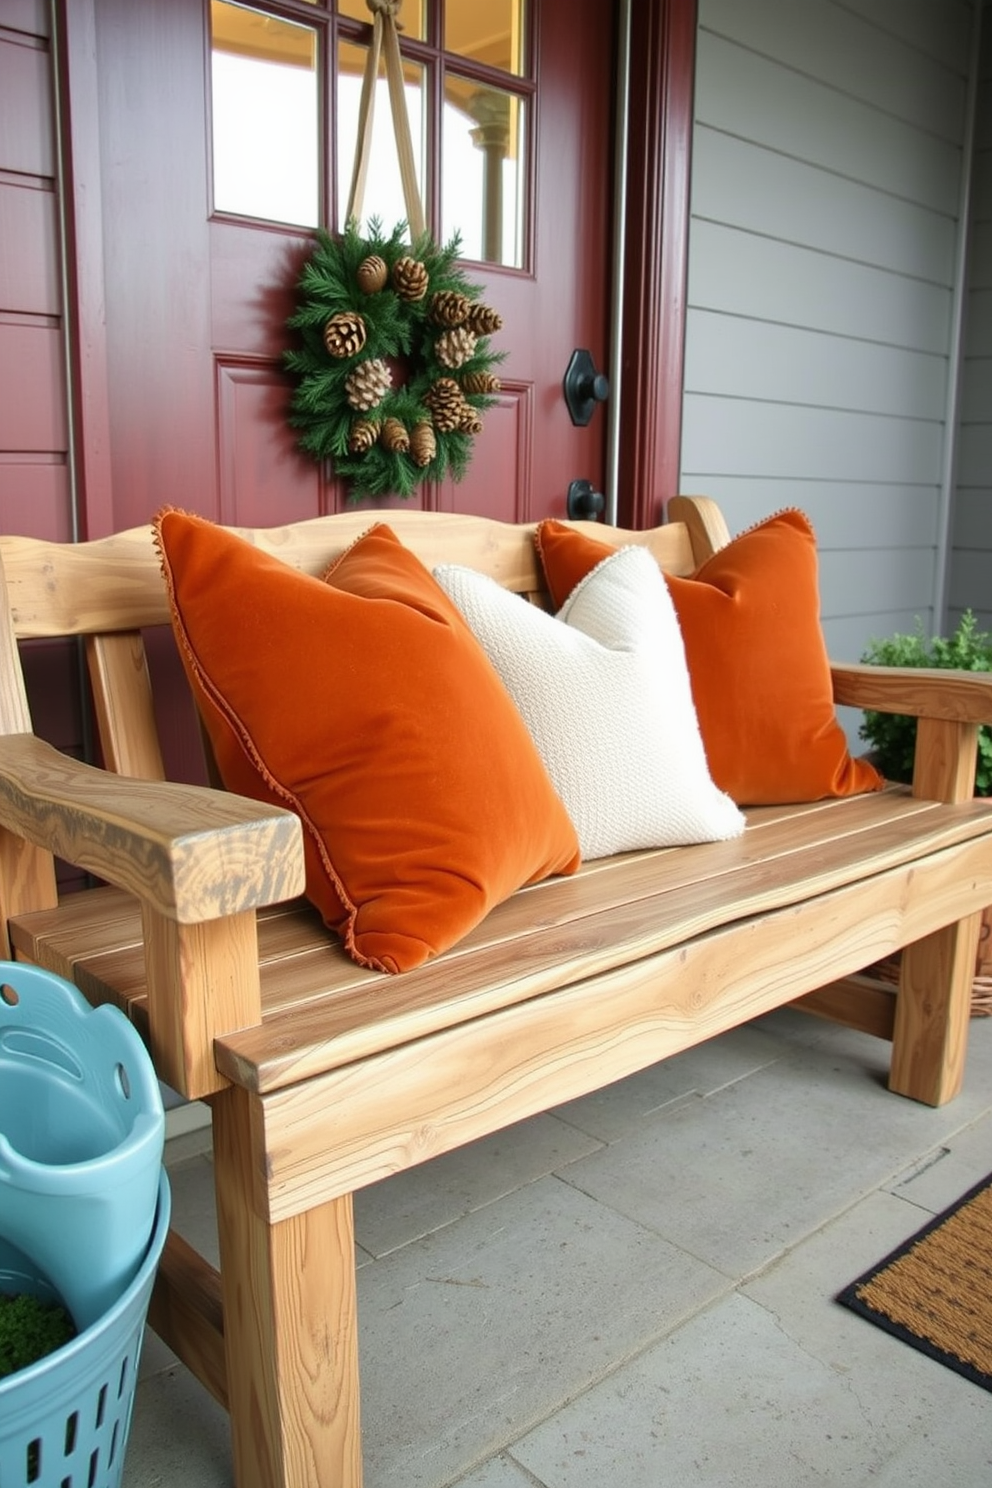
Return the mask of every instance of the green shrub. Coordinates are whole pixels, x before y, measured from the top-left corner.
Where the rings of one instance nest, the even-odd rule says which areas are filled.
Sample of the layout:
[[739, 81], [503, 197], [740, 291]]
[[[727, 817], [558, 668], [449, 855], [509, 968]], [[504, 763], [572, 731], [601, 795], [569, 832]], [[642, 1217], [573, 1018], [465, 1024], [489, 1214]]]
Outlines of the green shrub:
[[[953, 636], [927, 638], [918, 617], [914, 635], [895, 634], [885, 640], [871, 640], [861, 660], [874, 665], [992, 671], [992, 634], [978, 630], [975, 616], [969, 608], [963, 615]], [[872, 745], [877, 767], [889, 780], [909, 782], [912, 776], [916, 735], [916, 720], [905, 716], [866, 710], [859, 736]], [[992, 796], [992, 727], [983, 724], [979, 730], [975, 794]]]

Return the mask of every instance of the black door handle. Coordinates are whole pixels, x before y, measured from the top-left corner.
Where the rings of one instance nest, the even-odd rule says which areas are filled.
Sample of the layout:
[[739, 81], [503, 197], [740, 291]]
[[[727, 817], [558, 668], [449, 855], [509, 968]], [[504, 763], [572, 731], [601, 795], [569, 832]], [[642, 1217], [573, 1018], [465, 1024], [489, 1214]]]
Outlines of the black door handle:
[[563, 382], [564, 395], [573, 426], [588, 426], [597, 403], [605, 401], [609, 395], [609, 379], [597, 370], [591, 354], [587, 349], [574, 349]]

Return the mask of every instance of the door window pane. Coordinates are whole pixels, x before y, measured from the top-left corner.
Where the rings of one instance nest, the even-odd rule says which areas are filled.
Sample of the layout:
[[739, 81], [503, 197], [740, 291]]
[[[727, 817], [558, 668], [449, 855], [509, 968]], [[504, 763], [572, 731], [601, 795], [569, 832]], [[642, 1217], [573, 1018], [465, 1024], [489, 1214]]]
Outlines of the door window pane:
[[474, 0], [444, 0], [444, 47], [446, 51], [517, 76], [522, 75], [525, 62], [523, 38], [525, 13], [525, 0]]
[[[380, 74], [375, 91], [373, 132], [363, 201], [360, 214], [360, 225], [366, 225], [371, 217], [378, 217], [387, 233], [408, 215], [403, 193], [392, 114], [385, 75]], [[361, 93], [368, 49], [343, 40], [339, 47], [337, 125], [337, 164], [338, 168], [339, 230], [345, 228], [349, 191], [354, 167]], [[403, 59], [406, 106], [422, 204], [425, 173], [425, 67]]]
[[315, 30], [221, 0], [211, 0], [212, 51], [213, 183], [214, 209], [311, 227], [319, 221], [317, 41]]
[[443, 234], [446, 242], [456, 231], [460, 234], [463, 257], [515, 267], [523, 265], [523, 192], [525, 177], [525, 106], [522, 100], [511, 94], [448, 74], [445, 83], [442, 202]]

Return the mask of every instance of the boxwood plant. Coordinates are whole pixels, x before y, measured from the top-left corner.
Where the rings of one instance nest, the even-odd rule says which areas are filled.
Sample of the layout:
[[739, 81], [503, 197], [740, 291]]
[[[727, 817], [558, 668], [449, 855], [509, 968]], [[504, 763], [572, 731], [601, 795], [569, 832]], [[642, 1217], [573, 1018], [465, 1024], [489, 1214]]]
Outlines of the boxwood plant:
[[[913, 634], [896, 633], [886, 639], [871, 640], [861, 660], [874, 665], [992, 671], [992, 634], [978, 630], [976, 617], [970, 609], [963, 614], [955, 632], [949, 637], [926, 637], [919, 617]], [[910, 782], [912, 775], [916, 734], [916, 720], [905, 716], [866, 710], [859, 736], [872, 745], [874, 762], [885, 777], [894, 781]], [[979, 730], [975, 794], [984, 796], [992, 794], [992, 727], [983, 724]]]

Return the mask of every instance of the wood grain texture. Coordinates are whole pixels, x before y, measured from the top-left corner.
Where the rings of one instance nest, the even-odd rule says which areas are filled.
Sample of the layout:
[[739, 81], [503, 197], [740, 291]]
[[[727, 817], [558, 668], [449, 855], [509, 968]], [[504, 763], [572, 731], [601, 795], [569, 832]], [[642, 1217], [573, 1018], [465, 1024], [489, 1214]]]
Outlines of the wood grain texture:
[[845, 663], [832, 665], [834, 697], [837, 704], [920, 717], [951, 720], [963, 723], [992, 723], [992, 673], [920, 668], [902, 668]]
[[697, 568], [730, 541], [730, 533], [722, 513], [716, 502], [707, 497], [688, 498], [678, 495], [670, 500], [667, 508], [670, 520], [685, 524], [690, 536], [695, 564]]
[[115, 774], [147, 780], [164, 780], [165, 772], [157, 731], [147, 659], [141, 632], [134, 631], [86, 637], [86, 654], [104, 766]]
[[937, 1107], [956, 1096], [963, 1082], [974, 973], [981, 919], [980, 913], [966, 914], [972, 903], [961, 902], [966, 918], [934, 930], [929, 936], [905, 948], [900, 959], [900, 981], [896, 1008], [890, 1089]]
[[135, 894], [164, 915], [186, 923], [214, 918], [290, 897], [302, 891], [304, 880], [300, 823], [293, 814], [207, 788], [121, 778], [75, 761], [29, 734], [0, 738], [0, 824], [73, 864]]
[[793, 1007], [830, 1021], [838, 1021], [848, 1026], [891, 1042], [894, 1034], [896, 992], [894, 987], [882, 984], [866, 976], [855, 975], [828, 985], [793, 1001]]
[[51, 854], [4, 827], [0, 827], [0, 958], [11, 959], [13, 950], [9, 926], [12, 918], [19, 914], [54, 908], [58, 901], [54, 860]]
[[199, 1099], [223, 1088], [226, 1079], [216, 1070], [213, 1052], [214, 1040], [222, 1033], [257, 1025], [262, 1020], [255, 916], [250, 911], [195, 925], [182, 925], [144, 906], [142, 918], [144, 954], [148, 995], [148, 1023], [151, 1049], [159, 1076], [188, 1099]]
[[[150, 528], [138, 528], [87, 543], [61, 544], [20, 537], [0, 537], [0, 553], [6, 573], [14, 633], [18, 638], [113, 633], [169, 622], [167, 597]], [[517, 525], [459, 513], [391, 510], [382, 518], [428, 568], [445, 561], [482, 569], [510, 589], [523, 593], [544, 589], [534, 546], [535, 524]], [[232, 529], [254, 545], [303, 572], [320, 575], [331, 561], [379, 519], [365, 510], [312, 519], [285, 527]], [[572, 525], [613, 544], [631, 541], [646, 543], [667, 572], [688, 573], [693, 569], [691, 544], [686, 530], [676, 522], [644, 533], [579, 522]]]
[[[912, 935], [928, 933], [954, 913], [980, 906], [992, 891], [992, 858], [986, 841], [927, 857], [910, 872], [897, 869], [773, 913], [755, 915], [638, 961], [584, 977], [574, 984], [261, 1097], [269, 1213], [273, 1220], [305, 1209], [620, 1078], [863, 967]], [[923, 1076], [932, 1028], [911, 1018], [916, 1059], [902, 1092], [927, 1101], [934, 1089]]]
[[228, 1390], [238, 1488], [361, 1488], [362, 1474], [357, 1351], [357, 1311], [352, 1201], [350, 1194], [272, 1226], [260, 1215], [252, 1199], [267, 1160], [257, 1141], [259, 1130], [253, 1099], [245, 1092], [232, 1088], [213, 1102], [215, 1174], [224, 1305]]
[[[218, 1067], [236, 1082], [265, 1092], [458, 1023], [466, 1022], [681, 945], [732, 923], [791, 907], [850, 884], [866, 884], [893, 868], [911, 876], [928, 857], [971, 840], [989, 857], [990, 806], [979, 803], [945, 812], [934, 806], [920, 813], [903, 810], [906, 797], [897, 797], [889, 817], [877, 806], [878, 796], [848, 802], [857, 810], [773, 819], [735, 844], [709, 844], [611, 861], [607, 871], [547, 883], [498, 907], [474, 936], [440, 960], [397, 979], [358, 982], [348, 972], [333, 996], [305, 995], [299, 987], [297, 1001], [271, 1007], [262, 1027], [224, 1037], [217, 1049]], [[326, 977], [327, 969], [315, 956], [311, 970]], [[863, 966], [889, 952], [880, 950], [866, 955]], [[911, 929], [903, 928], [903, 940], [914, 939]], [[282, 968], [272, 967], [273, 984]]]
[[32, 725], [11, 609], [11, 601], [3, 564], [0, 562], [0, 733], [31, 733]]
[[223, 1312], [219, 1271], [207, 1263], [177, 1231], [170, 1230], [158, 1267], [148, 1314], [148, 1324], [204, 1385], [221, 1406], [227, 1409], [227, 1374], [223, 1334]]

